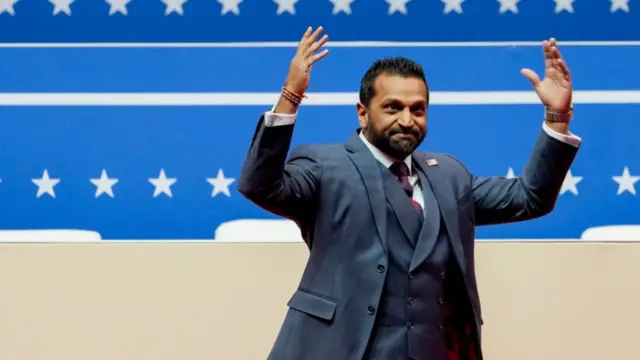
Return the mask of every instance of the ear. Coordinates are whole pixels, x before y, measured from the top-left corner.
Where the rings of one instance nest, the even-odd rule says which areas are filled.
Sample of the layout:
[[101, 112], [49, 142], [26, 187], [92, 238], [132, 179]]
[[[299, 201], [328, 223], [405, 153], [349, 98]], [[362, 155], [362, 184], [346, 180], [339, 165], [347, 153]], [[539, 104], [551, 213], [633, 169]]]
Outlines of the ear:
[[367, 126], [367, 122], [368, 123], [367, 119], [368, 109], [361, 103], [357, 103], [356, 107], [357, 115], [359, 120], [359, 124], [364, 130]]

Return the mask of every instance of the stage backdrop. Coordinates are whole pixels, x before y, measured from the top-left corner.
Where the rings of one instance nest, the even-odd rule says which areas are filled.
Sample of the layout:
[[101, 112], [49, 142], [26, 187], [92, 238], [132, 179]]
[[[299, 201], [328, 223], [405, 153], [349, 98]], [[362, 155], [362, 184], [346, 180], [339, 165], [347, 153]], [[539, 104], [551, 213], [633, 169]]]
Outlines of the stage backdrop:
[[555, 36], [563, 40], [639, 40], [640, 4], [635, 0], [103, 0], [0, 0], [0, 42], [220, 42], [297, 41], [301, 30], [310, 25], [325, 25], [334, 41], [527, 41], [537, 41], [544, 37]]
[[[542, 72], [543, 60], [538, 40], [553, 35], [566, 42], [563, 51], [575, 78], [575, 120], [571, 129], [585, 140], [553, 213], [545, 218], [524, 223], [477, 229], [479, 238], [577, 238], [587, 228], [600, 225], [640, 223], [640, 199], [636, 194], [640, 172], [640, 69], [640, 32], [640, 8], [632, 1], [514, 1], [502, 0], [444, 1], [322, 0], [278, 1], [148, 0], [68, 1], [0, 0], [0, 229], [70, 228], [96, 230], [106, 239], [211, 239], [218, 224], [240, 218], [272, 218], [237, 194], [236, 180], [258, 119], [276, 100], [297, 40], [307, 25], [325, 25], [333, 41], [330, 46], [330, 55], [314, 68], [309, 98], [301, 110], [293, 145], [304, 143], [344, 142], [356, 129], [355, 106], [360, 78], [371, 62], [384, 56], [405, 55], [424, 64], [432, 92], [428, 137], [421, 148], [453, 154], [479, 176], [514, 176], [522, 171], [541, 126], [543, 110], [519, 69], [526, 66]], [[384, 43], [380, 41], [423, 41], [419, 43]]]

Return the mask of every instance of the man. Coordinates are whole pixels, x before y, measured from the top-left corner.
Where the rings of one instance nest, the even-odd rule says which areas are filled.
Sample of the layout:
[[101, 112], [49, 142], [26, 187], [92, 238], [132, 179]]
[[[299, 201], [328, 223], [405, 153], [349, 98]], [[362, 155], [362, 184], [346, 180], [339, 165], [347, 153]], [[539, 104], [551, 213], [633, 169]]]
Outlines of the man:
[[474, 269], [474, 226], [529, 220], [548, 214], [554, 207], [564, 178], [577, 152], [580, 139], [569, 132], [568, 123], [572, 116], [570, 74], [554, 39], [543, 42], [546, 68], [544, 81], [528, 68], [521, 73], [530, 80], [545, 109], [545, 121], [528, 164], [520, 178], [477, 178], [449, 154], [414, 152], [426, 135], [429, 92], [422, 68], [413, 61], [401, 57], [377, 61], [363, 77], [357, 111], [360, 127], [344, 145], [310, 145], [297, 147], [286, 161], [299, 105], [308, 86], [311, 66], [328, 54], [327, 50], [319, 51], [328, 39], [321, 28], [306, 31], [293, 58], [280, 100], [260, 120], [238, 182], [238, 190], [248, 199], [266, 210], [296, 222], [311, 253], [299, 286], [288, 303], [289, 309], [269, 358], [273, 360], [407, 360], [482, 359], [481, 342], [482, 317]]

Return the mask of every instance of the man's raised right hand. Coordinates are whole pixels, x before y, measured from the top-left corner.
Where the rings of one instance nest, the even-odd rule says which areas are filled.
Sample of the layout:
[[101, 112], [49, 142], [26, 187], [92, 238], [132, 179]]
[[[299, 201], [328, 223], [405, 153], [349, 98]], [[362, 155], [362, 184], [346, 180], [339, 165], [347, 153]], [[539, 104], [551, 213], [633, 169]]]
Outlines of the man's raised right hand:
[[311, 26], [306, 30], [299, 44], [295, 55], [291, 62], [288, 74], [285, 83], [285, 89], [302, 97], [308, 88], [310, 80], [310, 72], [313, 65], [328, 54], [328, 49], [317, 52], [328, 40], [328, 35], [323, 35], [319, 40], [318, 38], [322, 33], [324, 27], [320, 26], [314, 32]]

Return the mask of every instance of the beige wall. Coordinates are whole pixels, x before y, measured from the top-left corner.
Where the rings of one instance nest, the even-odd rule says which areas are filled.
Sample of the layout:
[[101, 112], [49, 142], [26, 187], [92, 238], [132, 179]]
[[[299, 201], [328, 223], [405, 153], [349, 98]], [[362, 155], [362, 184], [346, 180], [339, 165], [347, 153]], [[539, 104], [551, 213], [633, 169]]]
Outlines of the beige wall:
[[[0, 360], [252, 360], [265, 359], [285, 310], [285, 304], [296, 285], [308, 254], [302, 244], [131, 243], [108, 243], [94, 244], [0, 244]], [[640, 243], [516, 243], [493, 242], [477, 244], [478, 277], [485, 320], [484, 347], [488, 360], [600, 360], [638, 357], [637, 340], [640, 327]]]

